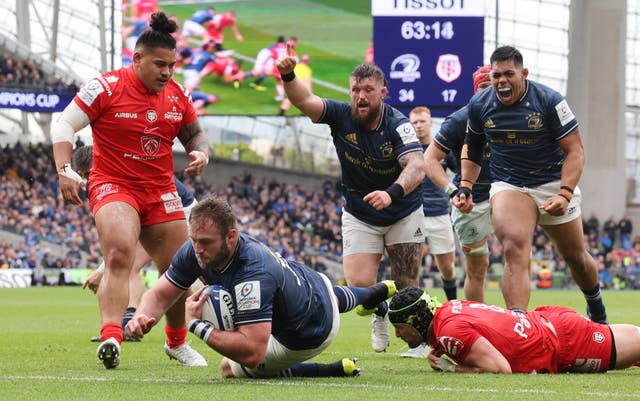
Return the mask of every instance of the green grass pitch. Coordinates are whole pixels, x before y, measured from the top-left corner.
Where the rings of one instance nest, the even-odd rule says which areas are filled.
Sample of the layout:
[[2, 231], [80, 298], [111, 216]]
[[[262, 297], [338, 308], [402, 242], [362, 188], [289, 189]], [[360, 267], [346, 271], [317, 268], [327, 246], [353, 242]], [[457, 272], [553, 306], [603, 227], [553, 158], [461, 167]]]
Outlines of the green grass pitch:
[[[487, 374], [473, 375], [433, 372], [425, 360], [405, 359], [398, 357], [407, 347], [395, 337], [387, 353], [377, 354], [370, 349], [368, 320], [351, 313], [343, 315], [341, 329], [335, 343], [316, 360], [328, 362], [349, 356], [358, 356], [362, 373], [360, 377], [304, 379], [296, 378], [261, 380], [241, 379], [225, 380], [220, 378], [219, 367], [220, 356], [190, 334], [193, 346], [205, 356], [210, 366], [206, 368], [186, 368], [167, 358], [163, 351], [163, 321], [140, 343], [123, 343], [121, 363], [119, 369], [107, 371], [97, 360], [95, 354], [97, 344], [88, 340], [98, 332], [99, 323], [97, 302], [94, 295], [77, 287], [50, 287], [52, 288], [0, 289], [0, 400], [293, 400], [436, 400], [440, 401], [483, 400], [584, 400], [604, 398], [608, 400], [640, 400], [640, 369], [636, 368], [603, 374], [522, 375], [504, 376]], [[631, 291], [604, 292], [611, 322], [640, 323], [639, 293]], [[582, 311], [585, 302], [578, 291], [533, 291], [531, 306], [550, 303], [566, 305]], [[488, 301], [502, 306], [501, 293], [492, 289], [487, 295]], [[433, 289], [432, 293], [442, 298], [442, 289]]]

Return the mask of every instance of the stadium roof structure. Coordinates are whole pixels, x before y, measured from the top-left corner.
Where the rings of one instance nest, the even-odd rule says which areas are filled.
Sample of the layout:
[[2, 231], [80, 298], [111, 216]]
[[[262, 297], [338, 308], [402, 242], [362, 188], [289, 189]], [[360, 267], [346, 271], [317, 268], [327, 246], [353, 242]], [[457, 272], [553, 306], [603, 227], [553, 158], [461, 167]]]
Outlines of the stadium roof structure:
[[[45, 73], [50, 74], [67, 83], [83, 83], [99, 72], [119, 67], [121, 50], [122, 0], [117, 0], [5, 0], [0, 3], [0, 54], [8, 53], [22, 59], [36, 61]], [[31, 135], [29, 120], [35, 120], [43, 132], [47, 132], [50, 115], [37, 116], [32, 113], [24, 113], [17, 110], [3, 109], [0, 113], [0, 117], [9, 124], [3, 124], [3, 130]]]

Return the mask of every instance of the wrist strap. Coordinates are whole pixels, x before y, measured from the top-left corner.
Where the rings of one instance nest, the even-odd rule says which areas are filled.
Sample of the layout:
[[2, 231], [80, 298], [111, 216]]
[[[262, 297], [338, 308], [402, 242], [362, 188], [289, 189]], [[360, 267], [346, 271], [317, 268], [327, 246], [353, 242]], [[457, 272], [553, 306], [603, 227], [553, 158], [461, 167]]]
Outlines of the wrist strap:
[[394, 201], [400, 199], [404, 197], [404, 190], [402, 186], [396, 182], [395, 182], [389, 186], [385, 191], [389, 194], [393, 202]]
[[458, 187], [454, 184], [450, 182], [449, 182], [445, 188], [444, 187], [444, 192], [451, 198], [453, 198], [458, 192]]
[[285, 74], [281, 74], [281, 78], [283, 81], [284, 82], [289, 82], [294, 80], [295, 78], [296, 77], [294, 72], [292, 71], [290, 72]]
[[574, 189], [568, 186], [564, 185], [563, 185], [559, 188], [562, 189], [563, 189], [567, 191], [572, 194], [574, 193]]
[[561, 193], [558, 193], [557, 195], [565, 199], [565, 201], [566, 199], [569, 204], [571, 200], [571, 199], [565, 195]]
[[197, 336], [206, 343], [208, 338], [213, 331], [213, 326], [207, 322], [197, 319], [191, 319], [188, 325], [190, 333], [191, 332]]

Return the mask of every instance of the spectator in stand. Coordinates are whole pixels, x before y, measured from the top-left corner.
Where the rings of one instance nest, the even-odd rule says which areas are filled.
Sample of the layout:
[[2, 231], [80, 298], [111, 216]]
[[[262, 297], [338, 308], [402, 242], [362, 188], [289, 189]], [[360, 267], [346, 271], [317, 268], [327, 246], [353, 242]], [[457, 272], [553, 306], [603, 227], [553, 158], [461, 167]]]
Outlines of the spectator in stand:
[[618, 223], [618, 228], [620, 235], [620, 241], [619, 246], [625, 249], [630, 249], [632, 245], [631, 242], [631, 237], [633, 230], [633, 226], [627, 211], [625, 211], [622, 217]]
[[617, 237], [618, 225], [613, 215], [610, 215], [608, 219], [604, 222], [602, 229], [607, 233], [609, 238], [615, 243], [616, 237]]
[[587, 230], [589, 230], [584, 233], [588, 235], [591, 234], [599, 235], [598, 234], [600, 231], [600, 223], [598, 217], [597, 217], [595, 212], [592, 212], [589, 218], [586, 223], [587, 229]]

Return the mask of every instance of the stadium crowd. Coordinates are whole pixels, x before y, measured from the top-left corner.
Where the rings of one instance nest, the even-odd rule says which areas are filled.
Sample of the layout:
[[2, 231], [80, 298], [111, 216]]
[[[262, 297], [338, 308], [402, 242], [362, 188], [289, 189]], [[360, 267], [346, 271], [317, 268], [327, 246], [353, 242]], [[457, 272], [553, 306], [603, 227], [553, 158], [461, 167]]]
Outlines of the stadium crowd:
[[76, 93], [79, 87], [74, 83], [68, 84], [52, 75], [44, 73], [42, 69], [38, 63], [32, 60], [23, 60], [8, 54], [0, 53], [0, 88], [27, 90], [62, 93]]
[[[80, 267], [96, 267], [101, 257], [97, 234], [87, 201], [80, 207], [64, 204], [59, 195], [50, 146], [45, 144], [25, 145], [18, 143], [13, 146], [5, 146], [0, 153], [0, 229], [20, 235], [23, 240], [16, 246], [5, 240], [0, 242], [0, 268], [47, 268], [70, 269]], [[254, 236], [277, 250], [286, 258], [298, 257], [321, 272], [326, 269], [318, 255], [340, 262], [342, 255], [342, 244], [340, 218], [343, 202], [339, 186], [334, 182], [326, 181], [321, 188], [310, 190], [263, 177], [259, 179], [246, 172], [235, 177], [223, 188], [217, 188], [200, 177], [195, 178], [180, 176], [196, 197], [202, 199], [213, 193], [226, 197], [240, 218], [239, 224], [242, 230]], [[604, 288], [640, 288], [640, 235], [634, 235], [632, 225], [626, 214], [619, 219], [610, 216], [601, 224], [597, 215], [593, 214], [584, 221], [585, 245], [598, 262], [601, 283]], [[566, 272], [567, 266], [539, 227], [534, 235], [532, 269], [534, 275], [546, 272]], [[423, 277], [438, 276], [435, 261], [427, 245], [424, 250]], [[490, 262], [494, 268], [502, 263], [502, 248], [495, 238], [490, 239]], [[383, 277], [387, 275], [388, 264], [384, 259], [379, 273]], [[61, 246], [64, 251], [60, 254], [52, 251], [54, 245]]]

